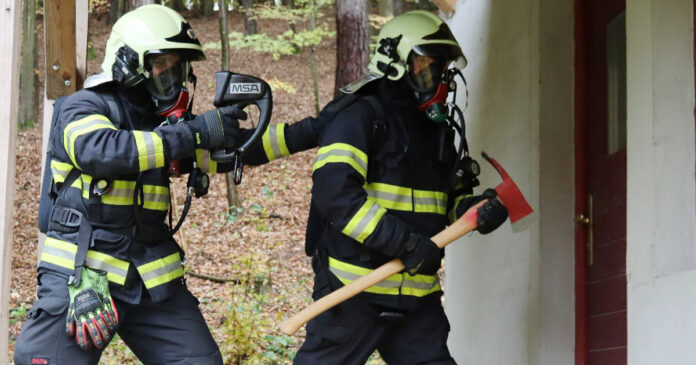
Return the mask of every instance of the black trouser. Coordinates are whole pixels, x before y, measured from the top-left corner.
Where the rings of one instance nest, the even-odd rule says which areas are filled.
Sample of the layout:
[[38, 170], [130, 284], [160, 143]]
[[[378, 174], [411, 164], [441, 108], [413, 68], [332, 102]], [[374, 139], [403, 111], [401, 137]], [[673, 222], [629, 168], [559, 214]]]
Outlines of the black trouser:
[[309, 322], [307, 326], [307, 337], [294, 360], [294, 364], [364, 364], [376, 348], [387, 364], [456, 364], [450, 355], [446, 344], [449, 331], [449, 324], [439, 300], [432, 300], [414, 312], [395, 313], [374, 307], [359, 298], [352, 298], [322, 314]]
[[[143, 364], [186, 364], [217, 365], [222, 364], [222, 357], [198, 308], [198, 300], [183, 286], [178, 291], [165, 301], [155, 303], [145, 300], [137, 305], [130, 304], [114, 299], [118, 311], [119, 323], [118, 334]], [[45, 364], [62, 365], [97, 364], [104, 348], [81, 351], [74, 338], [65, 335], [65, 319], [69, 298], [66, 279], [51, 272], [45, 272], [39, 275], [38, 299], [34, 304], [17, 340], [14, 356], [15, 365]]]

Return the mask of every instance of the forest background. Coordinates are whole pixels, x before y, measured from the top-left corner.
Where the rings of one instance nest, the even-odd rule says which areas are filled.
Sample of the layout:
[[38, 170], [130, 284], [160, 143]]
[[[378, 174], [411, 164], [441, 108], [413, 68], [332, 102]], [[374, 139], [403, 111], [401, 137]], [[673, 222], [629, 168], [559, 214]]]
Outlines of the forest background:
[[[195, 200], [185, 223], [176, 238], [187, 254], [186, 270], [188, 287], [199, 300], [201, 310], [223, 354], [226, 364], [289, 364], [305, 335], [303, 329], [294, 337], [282, 335], [275, 329], [278, 323], [310, 303], [313, 277], [308, 257], [304, 255], [304, 236], [311, 192], [311, 171], [315, 150], [310, 150], [255, 168], [245, 167], [244, 182], [236, 188], [225, 175], [211, 176], [211, 189], [207, 196]], [[224, 4], [214, 0], [89, 0], [88, 74], [100, 72], [104, 48], [113, 23], [125, 12], [147, 3], [161, 3], [178, 11], [188, 19], [204, 47], [207, 59], [193, 65], [198, 77], [194, 113], [211, 109], [215, 86], [213, 74], [221, 68], [262, 77], [272, 85], [274, 96], [273, 123], [291, 123], [313, 114], [333, 98], [338, 88], [363, 75], [379, 28], [392, 16], [414, 9], [436, 10], [428, 0], [227, 0]], [[44, 56], [43, 0], [23, 0], [23, 28], [15, 192], [12, 269], [10, 300], [10, 364], [15, 341], [27, 313], [35, 299], [38, 230], [36, 226], [41, 175], [41, 140], [45, 74]], [[106, 348], [101, 364], [139, 364], [137, 360], [118, 337]], [[185, 179], [174, 179], [172, 202], [176, 212], [182, 211], [185, 195]], [[375, 353], [369, 363], [383, 363]]]

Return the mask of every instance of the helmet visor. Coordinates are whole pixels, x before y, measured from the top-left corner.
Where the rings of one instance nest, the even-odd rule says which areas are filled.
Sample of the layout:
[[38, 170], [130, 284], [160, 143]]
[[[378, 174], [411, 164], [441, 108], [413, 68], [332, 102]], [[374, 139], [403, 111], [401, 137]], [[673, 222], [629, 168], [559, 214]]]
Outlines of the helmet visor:
[[434, 44], [426, 44], [424, 45], [415, 46], [409, 56], [409, 64], [411, 68], [409, 75], [410, 82], [415, 91], [420, 92], [428, 92], [434, 90], [442, 80], [446, 72], [450, 68], [462, 69], [466, 64], [466, 60], [460, 48], [452, 45]]
[[411, 71], [409, 75], [411, 79], [415, 91], [424, 92], [433, 90], [440, 82], [448, 64], [445, 59], [427, 56], [423, 56], [413, 53], [410, 58]]
[[146, 56], [146, 69], [151, 73], [147, 83], [148, 90], [153, 97], [161, 101], [168, 101], [177, 98], [188, 77], [190, 66], [189, 62], [176, 53], [163, 53]]

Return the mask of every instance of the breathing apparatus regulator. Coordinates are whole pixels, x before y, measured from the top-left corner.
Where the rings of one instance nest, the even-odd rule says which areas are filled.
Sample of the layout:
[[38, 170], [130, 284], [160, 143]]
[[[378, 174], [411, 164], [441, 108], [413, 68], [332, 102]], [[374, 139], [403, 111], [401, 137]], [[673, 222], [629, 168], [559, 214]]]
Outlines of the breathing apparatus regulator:
[[[190, 64], [194, 61], [206, 60], [201, 45], [190, 26], [180, 14], [165, 6], [153, 4], [142, 6], [122, 16], [114, 25], [106, 47], [102, 79], [106, 81], [114, 80], [126, 89], [142, 84], [147, 90], [164, 125], [186, 122], [192, 119], [193, 98], [186, 87], [189, 82], [195, 91], [196, 77]], [[241, 154], [263, 134], [269, 123], [272, 110], [272, 97], [270, 88], [264, 80], [251, 76], [224, 71], [216, 73], [217, 88], [214, 103], [216, 107], [236, 105], [241, 109], [252, 104], [258, 106], [260, 118], [250, 138], [241, 145], [230, 151], [220, 150], [210, 152], [212, 160], [225, 163], [233, 163], [234, 183], [239, 184], [242, 178]], [[207, 174], [198, 166], [195, 158], [189, 161], [170, 161], [169, 175], [176, 178], [184, 172], [189, 171], [186, 201], [179, 221], [171, 231], [173, 235], [180, 227], [190, 207], [192, 196], [199, 197], [207, 194], [210, 180]], [[142, 186], [139, 177], [134, 194], [142, 194]], [[172, 223], [170, 209], [170, 228]]]
[[[383, 26], [378, 37], [379, 42], [368, 67], [370, 73], [365, 77], [343, 88], [344, 92], [353, 93], [368, 83], [385, 77], [394, 81], [403, 79], [414, 93], [420, 111], [425, 113], [428, 119], [441, 125], [438, 137], [439, 146], [438, 161], [454, 164], [453, 180], [463, 183], [465, 187], [472, 188], [479, 185], [478, 176], [480, 172], [480, 166], [469, 154], [465, 131], [465, 122], [462, 110], [456, 105], [457, 89], [456, 76], [460, 77], [466, 89], [466, 81], [461, 71], [466, 66], [467, 61], [459, 45], [447, 25], [437, 16], [429, 12], [417, 10], [405, 13], [393, 18]], [[456, 161], [451, 161], [450, 147], [455, 145], [455, 133], [460, 135]], [[468, 90], [465, 91], [468, 105]], [[451, 93], [453, 98], [448, 101]]]
[[[466, 96], [465, 109], [468, 104], [468, 90], [466, 80], [459, 68], [437, 65], [435, 70], [440, 69], [440, 73], [432, 73], [432, 75], [441, 75], [429, 79], [425, 84], [433, 84], [428, 88], [414, 81], [418, 78], [415, 72], [411, 71], [407, 76], [407, 81], [415, 91], [419, 105], [418, 109], [426, 114], [428, 119], [441, 125], [438, 131], [438, 152], [437, 161], [449, 164], [454, 162], [453, 185], [457, 182], [462, 182], [465, 188], [474, 188], [480, 184], [478, 177], [480, 173], [480, 164], [470, 156], [466, 134], [465, 118], [461, 109], [456, 103], [457, 97], [457, 84], [454, 77], [459, 76], [465, 88]], [[448, 153], [449, 147], [455, 145], [455, 133], [459, 135], [459, 142], [455, 161], [451, 161], [451, 154]], [[443, 62], [435, 60], [435, 64]], [[451, 93], [451, 101], [447, 101]]]

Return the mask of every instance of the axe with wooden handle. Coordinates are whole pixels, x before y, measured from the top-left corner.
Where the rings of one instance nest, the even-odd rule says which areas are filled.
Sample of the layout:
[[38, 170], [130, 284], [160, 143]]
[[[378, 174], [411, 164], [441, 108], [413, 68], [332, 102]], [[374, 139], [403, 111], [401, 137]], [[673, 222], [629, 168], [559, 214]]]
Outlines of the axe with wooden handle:
[[[396, 258], [369, 273], [321, 298], [298, 313], [280, 324], [280, 330], [287, 335], [292, 335], [304, 324], [325, 311], [362, 292], [372, 286], [401, 271], [405, 268], [401, 260]], [[513, 231], [517, 232], [526, 229], [532, 218], [534, 212], [514, 182], [498, 162], [483, 152], [483, 156], [501, 175], [503, 182], [496, 186], [497, 197], [506, 207], [513, 227]], [[431, 238], [438, 247], [442, 248], [466, 234], [476, 229], [478, 214], [477, 209], [486, 202], [482, 201], [471, 208], [455, 222]]]

